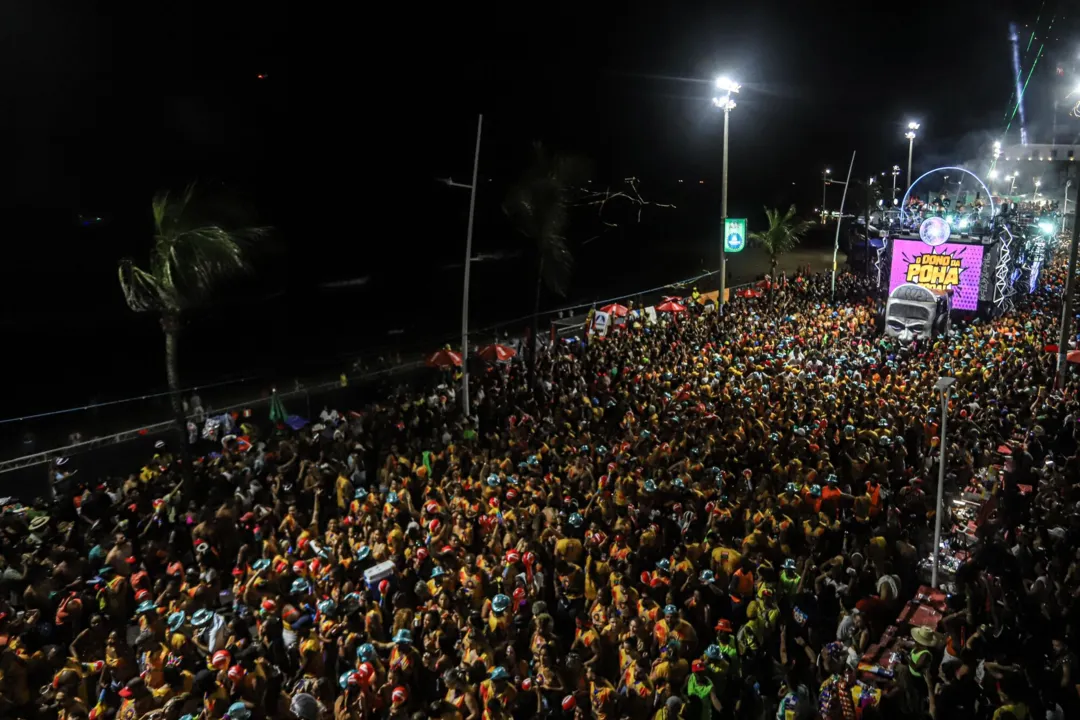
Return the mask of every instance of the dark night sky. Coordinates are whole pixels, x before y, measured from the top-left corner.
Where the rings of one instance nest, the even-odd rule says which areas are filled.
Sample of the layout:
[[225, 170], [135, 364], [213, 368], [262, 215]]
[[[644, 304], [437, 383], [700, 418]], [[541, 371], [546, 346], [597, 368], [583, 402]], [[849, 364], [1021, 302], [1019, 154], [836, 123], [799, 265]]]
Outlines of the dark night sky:
[[[731, 120], [731, 215], [757, 218], [763, 205], [795, 202], [806, 211], [819, 203], [821, 166], [842, 172], [855, 149], [857, 176], [905, 163], [904, 124], [912, 116], [924, 124], [916, 149], [916, 170], [939, 158], [961, 162], [996, 132], [1010, 91], [1007, 23], [1033, 21], [1037, 2], [909, 3], [700, 2], [603, 4], [580, 2], [337, 5], [240, 1], [119, 4], [102, 0], [20, 0], [0, 6], [0, 68], [7, 242], [0, 272], [1, 320], [15, 372], [25, 380], [13, 403], [25, 410], [161, 387], [160, 342], [151, 319], [133, 317], [122, 304], [113, 268], [121, 255], [146, 256], [149, 200], [155, 190], [197, 179], [251, 217], [278, 228], [257, 279], [233, 283], [220, 306], [193, 321], [198, 339], [241, 315], [250, 334], [231, 337], [224, 351], [193, 340], [184, 359], [186, 376], [205, 380], [250, 369], [279, 370], [278, 360], [239, 362], [272, 346], [311, 354], [344, 349], [322, 338], [328, 318], [338, 335], [358, 333], [372, 299], [312, 293], [319, 282], [371, 276], [373, 293], [396, 306], [401, 295], [449, 293], [456, 305], [459, 291], [438, 269], [460, 257], [467, 197], [432, 182], [439, 175], [465, 180], [470, 172], [477, 111], [485, 112], [478, 249], [503, 251], [518, 242], [497, 219], [499, 198], [535, 139], [592, 160], [597, 184], [635, 174], [649, 200], [678, 200], [686, 211], [671, 222], [690, 229], [685, 213], [718, 216], [722, 120], [710, 103], [714, 75], [726, 71], [744, 84]], [[578, 261], [576, 294], [602, 270]], [[79, 212], [106, 218], [100, 226], [82, 230], [75, 220]], [[489, 281], [513, 282], [510, 266]], [[273, 296], [287, 298], [280, 307], [259, 305]], [[654, 237], [623, 238], [647, 248]], [[678, 188], [677, 178], [706, 184]], [[134, 366], [151, 368], [127, 380]]]

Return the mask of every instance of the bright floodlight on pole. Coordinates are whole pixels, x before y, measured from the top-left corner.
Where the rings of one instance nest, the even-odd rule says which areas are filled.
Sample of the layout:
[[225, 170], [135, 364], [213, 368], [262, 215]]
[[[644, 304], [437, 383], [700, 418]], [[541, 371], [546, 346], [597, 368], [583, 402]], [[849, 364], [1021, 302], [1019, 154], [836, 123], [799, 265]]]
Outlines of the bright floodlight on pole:
[[938, 585], [938, 573], [940, 558], [941, 528], [943, 505], [943, 494], [947, 455], [946, 448], [946, 429], [948, 405], [948, 390], [956, 383], [956, 379], [952, 377], [939, 377], [934, 389], [940, 394], [941, 402], [941, 431], [939, 451], [939, 473], [936, 502], [931, 586], [937, 589]]
[[909, 152], [907, 172], [907, 187], [910, 192], [911, 184], [911, 172], [912, 166], [913, 144], [916, 135], [915, 131], [919, 129], [920, 125], [914, 121], [908, 122], [908, 132], [905, 133], [905, 138], [909, 140]]
[[717, 88], [730, 94], [734, 93], [738, 93], [741, 88], [740, 84], [732, 80], [726, 76], [717, 77], [716, 84]]
[[998, 175], [998, 171], [995, 169], [993, 169], [989, 171], [988, 176], [991, 180], [996, 179]]
[[[725, 76], [719, 76], [716, 81], [716, 87], [726, 95], [714, 97], [713, 102], [714, 106], [724, 111], [723, 149], [722, 170], [722, 195], [721, 199], [722, 211], [721, 228], [726, 221], [728, 210], [727, 206], [728, 184], [728, 153], [729, 119], [731, 110], [735, 109], [736, 105], [732, 95], [738, 93], [741, 87], [738, 83]], [[726, 259], [725, 244], [726, 240], [721, 232], [720, 277], [718, 302], [720, 314], [723, 314], [726, 290]]]

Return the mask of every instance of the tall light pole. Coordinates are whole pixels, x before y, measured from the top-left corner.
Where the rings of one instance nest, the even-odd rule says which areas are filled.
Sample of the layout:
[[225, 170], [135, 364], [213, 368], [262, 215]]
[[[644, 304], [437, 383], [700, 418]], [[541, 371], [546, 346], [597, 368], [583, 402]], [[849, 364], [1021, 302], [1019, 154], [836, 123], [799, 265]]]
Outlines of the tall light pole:
[[905, 137], [909, 140], [909, 150], [907, 170], [907, 186], [910, 190], [911, 184], [912, 163], [913, 149], [913, 143], [916, 136], [916, 132], [920, 126], [917, 122], [912, 121], [908, 123], [908, 132], [905, 133]]
[[1066, 183], [1062, 208], [1062, 217], [1061, 232], [1066, 233], [1067, 206], [1068, 202], [1068, 193], [1071, 186], [1071, 180], [1067, 180]]
[[1041, 185], [1041, 179], [1035, 177], [1034, 182], [1034, 189], [1035, 187], [1033, 198], [1033, 203], [1037, 202], [1037, 198], [1039, 193], [1039, 188]]
[[896, 190], [896, 186], [897, 178], [900, 172], [900, 168], [897, 164], [892, 167], [892, 201], [895, 206]]
[[943, 495], [946, 470], [947, 451], [946, 440], [946, 429], [948, 405], [948, 390], [957, 381], [953, 377], [939, 377], [934, 389], [940, 393], [941, 401], [941, 431], [939, 451], [939, 472], [936, 503], [931, 587], [936, 589], [938, 585], [938, 572], [940, 560], [941, 527], [943, 510]]
[[726, 241], [723, 230], [724, 223], [727, 219], [728, 171], [729, 119], [730, 111], [737, 107], [732, 95], [738, 93], [742, 86], [727, 77], [718, 77], [716, 83], [717, 89], [724, 92], [723, 96], [714, 97], [713, 102], [714, 106], [724, 111], [722, 174], [722, 213], [720, 253], [720, 289], [718, 301], [720, 315], [724, 309], [726, 289], [726, 256], [725, 245]]
[[826, 191], [828, 183], [828, 179], [831, 174], [831, 168], [825, 168], [822, 173], [823, 183], [823, 196], [821, 210], [822, 224], [825, 223], [827, 211], [826, 208]]
[[1073, 296], [1075, 292], [1076, 268], [1078, 252], [1078, 240], [1080, 240], [1080, 224], [1075, 217], [1072, 231], [1063, 302], [1062, 314], [1058, 346], [1058, 359], [1055, 388], [1060, 389], [1064, 385], [1070, 339], [1073, 335]]
[[462, 404], [464, 415], [468, 417], [470, 408], [469, 397], [469, 379], [467, 366], [469, 354], [468, 331], [470, 284], [471, 259], [476, 197], [478, 181], [478, 170], [482, 133], [483, 115], [479, 114], [478, 119], [472, 178], [471, 186], [454, 182], [451, 178], [443, 181], [450, 186], [470, 189], [470, 197], [464, 270], [464, 280], [462, 310], [462, 348], [461, 355], [462, 377]]

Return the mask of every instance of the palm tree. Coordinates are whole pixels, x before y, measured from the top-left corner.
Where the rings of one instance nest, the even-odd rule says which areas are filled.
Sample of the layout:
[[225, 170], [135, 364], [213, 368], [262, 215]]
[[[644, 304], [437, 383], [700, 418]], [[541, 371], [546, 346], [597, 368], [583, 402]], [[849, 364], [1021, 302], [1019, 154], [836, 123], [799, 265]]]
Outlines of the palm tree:
[[751, 233], [749, 239], [766, 250], [770, 256], [771, 266], [770, 274], [774, 276], [778, 257], [794, 248], [812, 226], [814, 222], [795, 218], [796, 209], [792, 204], [784, 214], [777, 209], [764, 208], [768, 222], [768, 227], [765, 231]]
[[184, 433], [185, 423], [180, 390], [177, 349], [181, 312], [202, 302], [216, 283], [229, 276], [246, 270], [245, 243], [266, 234], [267, 228], [248, 228], [230, 231], [211, 223], [205, 224], [193, 222], [190, 205], [196, 187], [192, 183], [180, 197], [171, 197], [168, 192], [159, 192], [152, 201], [154, 236], [147, 270], [140, 268], [129, 258], [121, 259], [118, 269], [119, 280], [127, 305], [136, 312], [154, 312], [160, 316], [160, 324], [165, 335], [166, 369], [173, 410], [180, 435]]
[[510, 189], [502, 207], [518, 231], [531, 242], [536, 272], [536, 284], [532, 331], [529, 348], [530, 372], [535, 374], [536, 360], [536, 347], [542, 291], [544, 287], [556, 295], [565, 296], [568, 286], [573, 260], [565, 235], [572, 199], [587, 174], [585, 164], [580, 158], [552, 153], [536, 142], [532, 162], [520, 179]]

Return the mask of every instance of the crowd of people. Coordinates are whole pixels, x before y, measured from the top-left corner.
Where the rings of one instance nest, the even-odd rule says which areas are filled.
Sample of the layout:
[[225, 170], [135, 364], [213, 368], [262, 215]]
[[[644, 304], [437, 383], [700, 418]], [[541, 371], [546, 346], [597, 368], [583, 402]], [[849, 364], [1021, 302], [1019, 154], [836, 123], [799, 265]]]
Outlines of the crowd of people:
[[[1076, 381], [1053, 392], [1053, 355], [1043, 351], [1056, 332], [1061, 276], [1049, 272], [1044, 289], [1009, 316], [962, 326], [950, 337], [903, 347], [877, 333], [870, 288], [854, 274], [841, 275], [832, 301], [828, 276], [802, 276], [774, 285], [764, 297], [731, 301], [721, 315], [696, 309], [653, 326], [615, 328], [604, 340], [561, 342], [529, 363], [496, 364], [473, 379], [473, 412], [462, 414], [451, 382], [406, 388], [367, 408], [338, 408], [299, 430], [253, 419], [209, 449], [201, 439], [188, 463], [183, 449], [159, 442], [146, 466], [127, 477], [98, 477], [86, 466], [45, 501], [5, 508], [0, 520], [0, 718], [51, 718], [508, 720], [514, 718], [629, 720], [959, 718], [1080, 718], [1076, 656], [1080, 584]], [[947, 490], [985, 484], [997, 507], [978, 527], [979, 547], [956, 572], [940, 628], [915, 627], [888, 677], [867, 677], [857, 663], [921, 586], [920, 564], [931, 551], [939, 443], [938, 375], [957, 377], [948, 399]], [[1009, 467], [995, 471], [1001, 445], [1011, 448]]]

